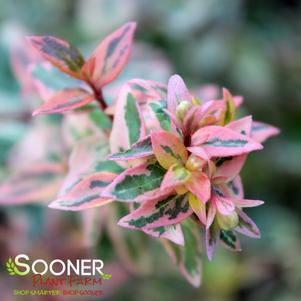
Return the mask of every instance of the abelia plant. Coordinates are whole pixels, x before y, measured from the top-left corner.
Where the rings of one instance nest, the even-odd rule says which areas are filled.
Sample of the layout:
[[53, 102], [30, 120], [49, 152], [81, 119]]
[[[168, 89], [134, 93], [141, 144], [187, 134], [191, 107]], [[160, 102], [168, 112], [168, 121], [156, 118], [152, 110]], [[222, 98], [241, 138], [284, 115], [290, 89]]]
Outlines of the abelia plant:
[[[260, 233], [255, 223], [248, 217], [243, 208], [258, 206], [264, 203], [260, 200], [245, 199], [240, 173], [248, 155], [263, 148], [262, 143], [268, 138], [279, 133], [278, 129], [270, 125], [252, 120], [251, 116], [236, 118], [238, 109], [243, 100], [241, 96], [234, 96], [225, 88], [220, 99], [217, 86], [202, 86], [190, 92], [180, 75], [171, 75], [168, 85], [151, 80], [131, 79], [122, 85], [114, 102], [109, 105], [104, 98], [103, 88], [115, 79], [125, 66], [131, 52], [135, 23], [127, 23], [104, 39], [87, 61], [74, 46], [62, 40], [49, 36], [29, 37], [30, 44], [39, 52], [42, 58], [38, 64], [43, 64], [42, 72], [36, 73], [37, 64], [28, 66], [31, 81], [37, 92], [46, 102], [32, 115], [63, 113], [61, 124], [62, 134], [58, 134], [58, 127], [54, 128], [60, 146], [52, 150], [52, 145], [42, 153], [42, 158], [29, 160], [32, 162], [1, 186], [1, 202], [15, 204], [41, 200], [48, 191], [52, 199], [49, 207], [64, 210], [79, 211], [115, 202], [128, 208], [128, 213], [124, 214], [117, 224], [123, 227], [141, 231], [153, 237], [159, 238], [168, 253], [183, 275], [196, 287], [201, 283], [201, 251], [203, 238], [208, 258], [212, 260], [216, 247], [220, 244], [233, 251], [241, 251], [238, 233], [259, 239]], [[49, 63], [65, 73], [68, 80], [60, 85], [63, 89], [48, 87], [45, 74], [53, 69]], [[49, 132], [50, 126], [44, 124], [44, 133]], [[99, 107], [89, 104], [95, 100]], [[70, 82], [70, 77], [77, 79]]]

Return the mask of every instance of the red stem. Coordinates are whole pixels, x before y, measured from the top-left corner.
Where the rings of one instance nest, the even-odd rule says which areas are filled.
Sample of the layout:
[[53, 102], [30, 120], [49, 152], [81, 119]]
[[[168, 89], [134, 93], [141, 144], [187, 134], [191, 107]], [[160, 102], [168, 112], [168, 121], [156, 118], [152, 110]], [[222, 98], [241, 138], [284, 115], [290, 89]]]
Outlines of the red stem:
[[[102, 91], [101, 89], [97, 89], [93, 83], [89, 82], [88, 83], [92, 89], [95, 96], [97, 102], [98, 102], [101, 109], [101, 110], [105, 111], [105, 110], [108, 106], [105, 101], [103, 95]], [[113, 122], [113, 116], [109, 115], [108, 116]]]

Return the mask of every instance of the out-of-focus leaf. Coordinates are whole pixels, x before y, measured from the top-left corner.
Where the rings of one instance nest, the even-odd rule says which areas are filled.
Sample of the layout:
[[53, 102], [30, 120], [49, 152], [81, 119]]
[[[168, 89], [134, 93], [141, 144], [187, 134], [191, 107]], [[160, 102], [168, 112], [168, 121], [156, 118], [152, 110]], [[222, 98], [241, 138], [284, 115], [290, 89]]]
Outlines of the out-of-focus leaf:
[[178, 267], [180, 271], [184, 276], [193, 286], [197, 287], [200, 285], [201, 281], [202, 264], [201, 259], [201, 240], [198, 225], [194, 223], [190, 220], [186, 220], [186, 221], [182, 223], [185, 243], [183, 247], [176, 245], [165, 240], [162, 239], [163, 245], [173, 261]]
[[29, 36], [28, 40], [34, 48], [38, 50], [40, 54], [63, 72], [77, 78], [82, 78], [80, 71], [84, 63], [84, 59], [76, 47], [65, 41], [51, 36]]
[[44, 114], [51, 114], [60, 113], [81, 107], [89, 103], [95, 99], [95, 96], [87, 91], [81, 88], [75, 88], [71, 89], [62, 90], [54, 95], [44, 104], [33, 112], [33, 116]]

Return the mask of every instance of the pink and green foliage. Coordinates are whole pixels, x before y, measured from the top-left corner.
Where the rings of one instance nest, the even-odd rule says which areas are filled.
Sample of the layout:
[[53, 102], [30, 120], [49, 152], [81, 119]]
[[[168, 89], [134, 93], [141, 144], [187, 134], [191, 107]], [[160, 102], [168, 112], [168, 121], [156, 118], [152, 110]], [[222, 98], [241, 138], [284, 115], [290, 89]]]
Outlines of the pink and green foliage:
[[68, 75], [84, 82], [87, 87], [85, 89], [78, 87], [69, 87], [57, 92], [49, 98], [45, 99], [46, 104], [34, 112], [34, 115], [41, 114], [52, 114], [67, 111], [81, 107], [94, 100], [98, 100], [104, 109], [106, 104], [103, 98], [101, 89], [116, 78], [122, 70], [129, 58], [131, 51], [133, 38], [136, 27], [136, 23], [132, 22], [126, 24], [105, 38], [86, 62], [80, 52], [76, 47], [65, 41], [51, 36], [34, 36], [28, 37], [28, 41], [40, 54], [43, 58], [64, 73]]
[[[212, 259], [218, 242], [233, 252], [241, 250], [239, 239], [236, 232], [256, 238], [260, 236], [260, 232], [254, 223], [244, 212], [242, 208], [262, 205], [262, 201], [245, 199], [239, 174], [249, 153], [263, 148], [260, 143], [270, 136], [278, 134], [279, 130], [274, 127], [253, 121], [250, 116], [235, 120], [237, 108], [242, 102], [242, 97], [233, 97], [228, 90], [224, 89], [222, 100], [208, 99], [204, 102], [190, 93], [181, 77], [175, 75], [170, 78], [166, 98], [166, 105], [163, 111], [171, 126], [167, 129], [162, 128], [159, 123], [152, 123], [150, 133], [145, 125], [147, 119], [141, 114], [136, 115], [145, 118], [137, 122], [137, 127], [143, 130], [139, 140], [138, 135], [131, 147], [111, 155], [109, 159], [114, 160], [127, 161], [129, 168], [119, 175], [116, 182], [108, 186], [111, 194], [104, 190], [103, 196], [114, 198], [121, 202], [126, 194], [126, 201], [140, 202], [140, 206], [119, 221], [119, 225], [128, 228], [141, 230], [145, 232], [158, 227], [182, 224], [186, 221], [192, 220], [198, 227], [198, 236], [204, 230], [208, 259]], [[194, 270], [190, 271], [183, 263], [181, 247], [177, 247], [168, 242], [164, 241], [164, 245], [170, 255], [175, 258], [176, 254], [181, 257], [175, 259], [183, 275], [194, 285], [198, 285], [196, 278], [200, 276]], [[141, 178], [135, 171], [142, 167], [129, 167], [142, 161], [147, 166], [156, 166], [157, 171], [161, 167], [160, 172], [154, 173], [149, 170], [145, 170]], [[146, 102], [140, 105], [138, 101], [136, 111], [144, 112]], [[193, 253], [194, 261], [199, 262], [200, 253]], [[184, 253], [189, 244], [184, 235]], [[121, 123], [120, 116], [116, 116], [115, 122]]]
[[[1, 186], [0, 204], [18, 204], [40, 201], [51, 201], [49, 207], [62, 210], [79, 211], [90, 208], [103, 212], [102, 217], [115, 238], [121, 235], [112, 225], [117, 223], [115, 208], [126, 208], [118, 222], [120, 226], [139, 231], [160, 239], [167, 252], [180, 271], [192, 285], [199, 286], [201, 277], [201, 249], [206, 250], [208, 258], [212, 261], [216, 248], [220, 244], [233, 252], [241, 250], [238, 233], [258, 239], [261, 235], [255, 223], [248, 217], [243, 208], [258, 206], [264, 203], [259, 200], [245, 199], [240, 174], [248, 155], [263, 148], [262, 143], [268, 138], [279, 133], [278, 129], [270, 125], [252, 120], [251, 116], [236, 119], [237, 112], [243, 101], [242, 96], [234, 96], [226, 89], [222, 89], [222, 97], [218, 97], [221, 90], [215, 86], [206, 86], [190, 91], [180, 75], [173, 75], [167, 84], [145, 79], [130, 79], [119, 88], [118, 95], [109, 108], [104, 98], [103, 87], [113, 81], [123, 69], [130, 55], [136, 24], [131, 22], [121, 27], [104, 39], [86, 62], [77, 49], [66, 41], [49, 36], [29, 37], [30, 43], [40, 55], [39, 59], [28, 63], [29, 80], [25, 84], [34, 87], [37, 94], [46, 101], [32, 115], [64, 113], [51, 139], [48, 133], [52, 126], [43, 126], [43, 141], [34, 141], [43, 146], [38, 156], [26, 157], [26, 166], [19, 166], [15, 175]], [[12, 158], [12, 167], [16, 167], [28, 152], [28, 142], [18, 147], [22, 159]], [[124, 251], [123, 243], [118, 243]], [[53, 136], [56, 142], [52, 144]], [[102, 206], [111, 203], [109, 207]], [[55, 144], [58, 148], [52, 149]], [[202, 240], [205, 245], [202, 249]]]

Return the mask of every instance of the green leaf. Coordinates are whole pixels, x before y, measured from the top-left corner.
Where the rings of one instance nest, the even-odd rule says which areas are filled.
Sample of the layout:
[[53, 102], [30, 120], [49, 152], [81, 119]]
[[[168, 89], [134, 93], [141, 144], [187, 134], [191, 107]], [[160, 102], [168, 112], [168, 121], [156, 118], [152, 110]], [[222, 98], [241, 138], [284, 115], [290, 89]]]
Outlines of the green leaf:
[[162, 227], [177, 224], [189, 216], [192, 212], [190, 208], [188, 200], [187, 195], [175, 195], [169, 196], [161, 200], [156, 200], [144, 202], [139, 208], [127, 215], [122, 218], [117, 224], [124, 227], [140, 229], [151, 229], [158, 228], [158, 231], [163, 230]]
[[126, 102], [125, 107], [125, 118], [128, 129], [130, 144], [134, 143], [139, 139], [140, 135], [141, 122], [135, 99], [131, 93], [128, 93]]
[[168, 132], [172, 132], [171, 123], [169, 116], [163, 110], [167, 108], [167, 105], [166, 101], [161, 100], [163, 101], [153, 102], [152, 102], [149, 104], [155, 115], [162, 129], [168, 131]]
[[142, 174], [136, 175], [129, 175], [124, 178], [122, 182], [118, 183], [112, 193], [116, 198], [120, 200], [135, 199], [137, 196], [142, 195], [147, 192], [152, 191], [159, 188], [165, 173], [165, 171], [160, 165], [156, 164], [151, 164], [146, 167], [146, 172]]
[[120, 165], [113, 161], [101, 161], [100, 163], [99, 161], [95, 167], [95, 171], [99, 172], [104, 171], [106, 171], [118, 174], [125, 170], [120, 166]]
[[152, 146], [150, 137], [147, 137], [146, 139], [139, 141], [133, 145], [130, 149], [126, 150], [125, 151], [113, 154], [108, 158], [111, 160], [124, 160], [135, 159], [144, 157], [149, 156], [153, 154]]

